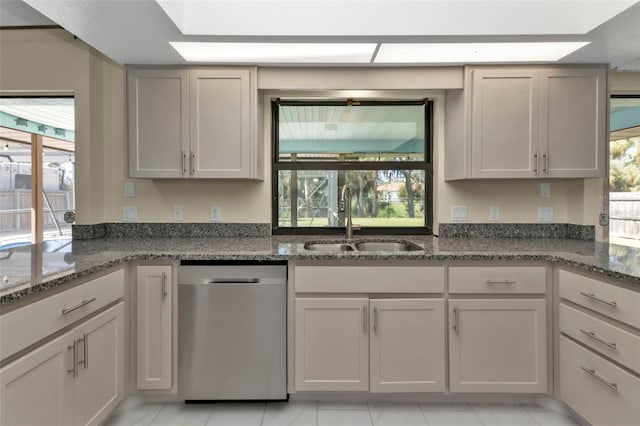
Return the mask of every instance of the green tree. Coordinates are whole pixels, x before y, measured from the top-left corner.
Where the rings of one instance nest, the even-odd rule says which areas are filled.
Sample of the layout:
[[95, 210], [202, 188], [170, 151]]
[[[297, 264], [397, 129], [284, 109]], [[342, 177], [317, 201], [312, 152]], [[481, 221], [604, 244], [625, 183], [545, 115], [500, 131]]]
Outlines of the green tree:
[[640, 191], [640, 137], [633, 137], [631, 138], [611, 141], [610, 146], [610, 174], [609, 189], [613, 192], [636, 192]]

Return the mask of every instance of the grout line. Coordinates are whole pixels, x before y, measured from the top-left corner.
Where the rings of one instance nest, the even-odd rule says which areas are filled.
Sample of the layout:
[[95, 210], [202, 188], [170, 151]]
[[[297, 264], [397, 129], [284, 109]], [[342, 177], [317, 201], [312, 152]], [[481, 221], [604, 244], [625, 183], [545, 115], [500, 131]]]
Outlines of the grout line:
[[369, 415], [370, 420], [370, 424], [373, 426], [374, 424], [371, 402], [367, 402], [367, 407]]
[[474, 404], [470, 403], [468, 405], [471, 411], [478, 421], [480, 425], [482, 425], [486, 426], [484, 422], [477, 412], [474, 406]]
[[150, 423], [149, 424], [149, 425], [153, 425], [154, 422], [159, 414], [165, 406], [165, 404], [161, 404], [160, 408], [157, 410]]

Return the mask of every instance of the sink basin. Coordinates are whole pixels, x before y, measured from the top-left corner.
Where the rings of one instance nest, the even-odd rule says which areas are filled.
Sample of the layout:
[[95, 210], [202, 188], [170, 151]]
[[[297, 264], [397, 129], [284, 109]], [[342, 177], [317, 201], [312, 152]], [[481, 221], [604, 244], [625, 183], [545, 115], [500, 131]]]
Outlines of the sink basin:
[[401, 252], [422, 250], [422, 247], [414, 243], [407, 241], [380, 241], [347, 240], [343, 241], [309, 241], [304, 244], [305, 250], [331, 252], [346, 252], [350, 251], [369, 252]]
[[313, 242], [307, 242], [304, 246], [305, 249], [313, 251], [337, 252], [354, 251], [354, 246], [347, 244], [335, 243]]
[[408, 242], [367, 241], [355, 243], [356, 249], [360, 251], [384, 251], [388, 252], [411, 251], [422, 250], [422, 248], [415, 244]]

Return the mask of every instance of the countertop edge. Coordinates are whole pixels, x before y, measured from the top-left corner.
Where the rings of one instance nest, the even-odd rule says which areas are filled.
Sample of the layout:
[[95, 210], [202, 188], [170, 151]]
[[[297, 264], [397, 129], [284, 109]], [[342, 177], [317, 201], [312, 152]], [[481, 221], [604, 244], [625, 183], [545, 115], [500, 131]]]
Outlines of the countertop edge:
[[64, 285], [68, 283], [128, 262], [158, 260], [176, 261], [187, 260], [219, 260], [264, 261], [317, 260], [397, 260], [420, 261], [531, 261], [549, 262], [555, 264], [572, 267], [608, 278], [622, 280], [635, 285], [640, 285], [640, 277], [604, 268], [569, 258], [565, 255], [556, 253], [538, 254], [507, 253], [503, 254], [490, 253], [465, 253], [429, 254], [422, 251], [417, 251], [409, 254], [371, 253], [364, 254], [322, 253], [313, 253], [305, 254], [297, 253], [275, 254], [246, 253], [202, 254], [193, 253], [175, 254], [142, 253], [118, 255], [108, 261], [96, 264], [81, 270], [67, 273], [61, 272], [55, 275], [50, 279], [45, 277], [42, 282], [35, 284], [28, 284], [28, 287], [17, 289], [0, 297], [0, 305], [7, 305]]

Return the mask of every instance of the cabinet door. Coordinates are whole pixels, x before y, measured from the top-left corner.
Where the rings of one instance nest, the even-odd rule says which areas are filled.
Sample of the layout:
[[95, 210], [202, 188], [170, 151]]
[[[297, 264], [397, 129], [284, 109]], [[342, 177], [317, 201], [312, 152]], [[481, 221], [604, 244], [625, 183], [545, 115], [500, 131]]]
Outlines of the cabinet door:
[[547, 386], [546, 300], [503, 299], [503, 300], [449, 300], [450, 388], [451, 392], [461, 392], [546, 393]]
[[295, 298], [295, 386], [298, 391], [314, 390], [319, 391], [369, 391], [368, 304], [368, 298]]
[[189, 97], [188, 70], [180, 70], [164, 69], [160, 70], [146, 69], [133, 69], [128, 72], [128, 87], [129, 173], [130, 177], [151, 178], [174, 178], [188, 176], [189, 134]]
[[84, 425], [97, 425], [111, 413], [124, 397], [124, 301], [88, 321], [74, 332], [78, 347], [78, 366], [79, 370], [75, 390], [75, 424]]
[[137, 388], [142, 390], [151, 389], [170, 389], [172, 385], [172, 280], [172, 266], [138, 266], [136, 279], [137, 301]]
[[221, 69], [217, 70], [194, 70], [190, 72], [190, 110], [191, 176], [198, 178], [252, 178], [252, 164], [256, 158], [253, 141], [255, 129], [252, 123], [253, 106], [256, 101], [253, 93], [251, 69]]
[[371, 361], [370, 392], [445, 392], [445, 312], [443, 299], [375, 299], [370, 302], [371, 316], [370, 363]]
[[473, 69], [471, 112], [471, 136], [472, 178], [495, 178], [536, 177], [537, 163], [539, 106], [538, 71], [530, 69]]
[[541, 107], [540, 128], [541, 176], [558, 177], [603, 177], [606, 151], [607, 133], [606, 109], [607, 103], [606, 80], [606, 68], [559, 68], [557, 69], [543, 69], [540, 73], [540, 99]]
[[67, 372], [73, 368], [73, 339], [68, 333], [18, 359], [0, 370], [0, 425], [23, 425], [27, 426], [46, 425], [69, 425], [73, 423], [73, 381], [72, 372]]

